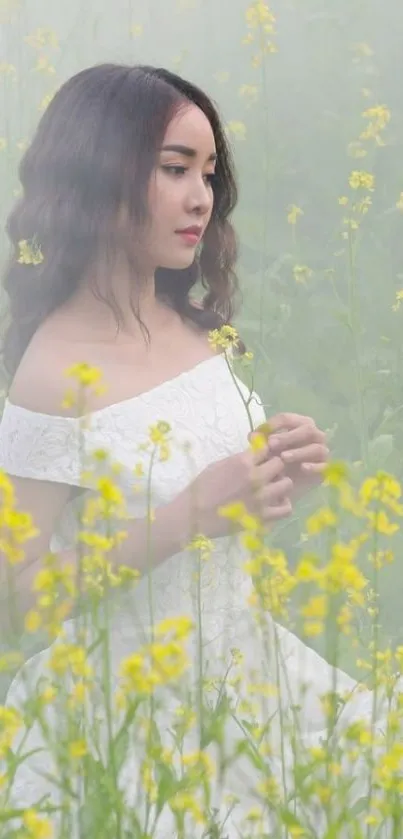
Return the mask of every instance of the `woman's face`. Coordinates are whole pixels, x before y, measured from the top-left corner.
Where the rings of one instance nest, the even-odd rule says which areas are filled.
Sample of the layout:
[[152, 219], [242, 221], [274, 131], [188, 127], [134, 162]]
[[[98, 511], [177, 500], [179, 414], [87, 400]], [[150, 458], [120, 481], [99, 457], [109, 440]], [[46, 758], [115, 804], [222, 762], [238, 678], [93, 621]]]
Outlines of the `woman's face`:
[[216, 162], [216, 151], [213, 131], [207, 118], [197, 106], [189, 105], [178, 113], [169, 124], [160, 150], [156, 167], [150, 179], [148, 196], [151, 224], [147, 238], [147, 251], [154, 268], [160, 267], [185, 269], [193, 263], [196, 251], [210, 220], [213, 207], [213, 194], [212, 183]]

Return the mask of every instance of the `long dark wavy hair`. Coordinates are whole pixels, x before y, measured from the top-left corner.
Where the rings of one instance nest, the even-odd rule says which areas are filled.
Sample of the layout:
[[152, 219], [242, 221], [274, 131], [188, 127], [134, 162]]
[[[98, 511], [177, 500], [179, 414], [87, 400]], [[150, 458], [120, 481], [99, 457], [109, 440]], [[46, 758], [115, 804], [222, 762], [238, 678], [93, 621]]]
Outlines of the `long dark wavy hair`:
[[[63, 84], [52, 100], [40, 121], [32, 141], [21, 160], [19, 170], [22, 192], [8, 218], [6, 228], [13, 249], [2, 282], [9, 301], [3, 348], [3, 363], [7, 376], [13, 376], [28, 345], [41, 322], [73, 295], [101, 249], [110, 265], [122, 246], [122, 237], [117, 231], [116, 219], [122, 204], [126, 204], [133, 229], [126, 242], [128, 263], [133, 264], [133, 231], [141, 231], [149, 219], [147, 201], [148, 185], [168, 124], [180, 107], [192, 103], [202, 110], [211, 124], [218, 157], [213, 187], [214, 207], [198, 258], [184, 271], [158, 267], [155, 277], [157, 296], [167, 302], [184, 318], [188, 318], [202, 328], [211, 329], [230, 322], [234, 315], [238, 283], [234, 268], [237, 256], [236, 236], [229, 219], [237, 201], [237, 188], [231, 152], [215, 105], [201, 89], [168, 70], [149, 66], [128, 66], [110, 63], [93, 66], [78, 73]], [[35, 242], [44, 257], [35, 264], [24, 264], [19, 261], [20, 242]], [[113, 309], [119, 326], [122, 315], [111, 288], [102, 295], [95, 283], [93, 291]], [[199, 280], [205, 291], [202, 308], [195, 307], [190, 300], [190, 291]], [[139, 313], [134, 306], [134, 313], [143, 327]]]

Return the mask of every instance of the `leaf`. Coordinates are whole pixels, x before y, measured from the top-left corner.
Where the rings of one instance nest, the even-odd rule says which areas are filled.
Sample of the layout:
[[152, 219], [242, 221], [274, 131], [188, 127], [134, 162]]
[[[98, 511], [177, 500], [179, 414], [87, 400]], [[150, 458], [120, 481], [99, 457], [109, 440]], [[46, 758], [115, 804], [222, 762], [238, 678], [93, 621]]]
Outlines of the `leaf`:
[[156, 768], [156, 772], [158, 788], [157, 811], [159, 813], [161, 812], [166, 802], [174, 796], [174, 795], [180, 787], [180, 783], [173, 769], [165, 763], [159, 762]]
[[[303, 829], [303, 824], [296, 816], [292, 811], [287, 808], [281, 808], [281, 814], [282, 824], [289, 828], [299, 828]], [[328, 837], [325, 838], [328, 839]]]
[[381, 434], [369, 442], [369, 469], [374, 470], [382, 468], [392, 453], [394, 446], [394, 436], [391, 434]]
[[349, 815], [351, 818], [351, 820], [365, 812], [368, 812], [368, 796], [363, 796], [355, 802], [355, 803], [349, 810]]

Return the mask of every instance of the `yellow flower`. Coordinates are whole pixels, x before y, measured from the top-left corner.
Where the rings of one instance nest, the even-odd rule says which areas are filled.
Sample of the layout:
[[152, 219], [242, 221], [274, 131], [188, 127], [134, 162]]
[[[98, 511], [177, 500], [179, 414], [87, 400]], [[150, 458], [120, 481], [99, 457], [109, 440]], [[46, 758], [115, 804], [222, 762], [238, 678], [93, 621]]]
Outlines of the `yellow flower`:
[[87, 745], [84, 739], [73, 741], [69, 744], [69, 754], [72, 759], [80, 759], [84, 757], [87, 753]]
[[4, 760], [8, 754], [9, 750], [12, 748], [14, 740], [18, 732], [21, 728], [23, 724], [23, 719], [18, 711], [11, 707], [0, 706], [0, 760]]
[[187, 616], [178, 616], [174, 617], [166, 618], [159, 622], [155, 629], [155, 637], [160, 637], [166, 635], [172, 635], [175, 639], [180, 640], [188, 637], [194, 626], [193, 621]]
[[187, 813], [190, 815], [196, 824], [205, 825], [206, 823], [206, 816], [204, 812], [204, 808], [197, 802], [194, 792], [186, 791], [180, 791], [175, 793], [173, 797], [169, 801], [169, 805], [173, 812], [183, 815]]
[[274, 777], [268, 777], [260, 781], [257, 785], [257, 792], [265, 797], [266, 800], [279, 802], [281, 794], [278, 782]]
[[226, 351], [238, 346], [239, 342], [239, 336], [237, 331], [231, 324], [225, 324], [218, 329], [211, 330], [208, 334], [208, 340], [210, 345], [216, 350], [222, 350]]
[[368, 556], [368, 561], [374, 565], [377, 569], [381, 569], [386, 564], [391, 564], [394, 560], [394, 555], [392, 551], [388, 550], [378, 550], [375, 554], [371, 553]]
[[193, 781], [200, 779], [201, 780], [205, 778], [210, 779], [215, 775], [215, 765], [211, 758], [207, 753], [200, 751], [194, 752], [182, 755], [183, 766], [190, 770], [189, 774], [192, 778]]
[[39, 815], [34, 809], [30, 809], [24, 812], [23, 822], [28, 834], [29, 839], [52, 839], [53, 835], [53, 828], [51, 823], [46, 817]]
[[188, 545], [188, 550], [200, 551], [200, 556], [202, 561], [206, 561], [210, 559], [214, 546], [213, 541], [201, 534], [202, 535], [196, 535]]
[[35, 266], [40, 264], [44, 261], [44, 257], [40, 247], [37, 243], [35, 237], [30, 240], [20, 240], [18, 243], [19, 250], [18, 263], [26, 265], [33, 265]]
[[375, 180], [374, 176], [370, 173], [363, 171], [354, 170], [351, 174], [349, 178], [349, 184], [352, 189], [366, 189], [370, 191], [374, 191]]
[[232, 135], [238, 139], [242, 141], [246, 139], [247, 130], [246, 126], [244, 122], [232, 120], [226, 124], [226, 132], [230, 135]]
[[273, 616], [286, 617], [286, 608], [291, 593], [296, 584], [296, 578], [288, 571], [286, 555], [280, 550], [274, 550], [264, 549], [262, 552], [245, 563], [245, 569], [252, 577], [254, 588], [249, 600], [250, 605], [258, 610], [268, 610]]
[[101, 497], [106, 504], [116, 507], [120, 507], [124, 502], [124, 497], [120, 488], [108, 477], [102, 477], [97, 480], [96, 485], [98, 491]]
[[57, 694], [57, 692], [53, 684], [49, 684], [40, 692], [39, 697], [40, 701], [44, 704], [49, 704], [54, 701]]
[[359, 55], [365, 57], [373, 57], [374, 53], [371, 47], [365, 42], [357, 42], [352, 45], [351, 49], [355, 51]]
[[246, 19], [249, 27], [254, 28], [262, 24], [271, 28], [274, 26], [275, 18], [268, 6], [263, 0], [256, 0], [246, 11]]
[[35, 527], [31, 516], [27, 513], [15, 509], [15, 496], [13, 484], [5, 473], [0, 471], [0, 549], [5, 555], [11, 564], [15, 564], [23, 561], [25, 554], [22, 545], [27, 541], [38, 535], [38, 531]]
[[328, 485], [339, 487], [345, 483], [348, 480], [349, 474], [348, 468], [345, 463], [335, 461], [330, 463], [326, 464], [323, 475], [324, 475], [324, 482]]
[[391, 523], [385, 511], [369, 511], [367, 515], [375, 532], [386, 535], [392, 535], [399, 530], [399, 525]]
[[40, 50], [45, 47], [49, 47], [56, 50], [59, 46], [59, 41], [55, 31], [49, 28], [37, 28], [34, 32], [29, 35], [24, 37], [24, 41], [35, 49]]
[[66, 371], [66, 375], [75, 379], [80, 386], [85, 387], [92, 387], [99, 384], [102, 378], [102, 371], [97, 367], [91, 366], [85, 362], [72, 364]]
[[350, 724], [346, 729], [344, 733], [346, 740], [357, 743], [362, 746], [367, 746], [371, 745], [373, 738], [370, 726], [366, 724], [363, 720], [358, 720]]
[[174, 712], [175, 720], [173, 724], [173, 727], [178, 736], [182, 738], [193, 729], [197, 721], [197, 716], [193, 709], [186, 705], [179, 705]]
[[259, 46], [259, 52], [253, 57], [252, 64], [256, 67], [261, 63], [263, 56], [267, 53], [273, 53], [278, 50], [272, 38], [275, 33], [275, 24], [276, 20], [266, 3], [261, 0], [255, 0], [246, 11], [246, 19], [249, 32], [243, 40], [244, 45], [256, 42]]
[[349, 635], [351, 631], [351, 623], [353, 619], [353, 613], [351, 607], [346, 604], [342, 606], [337, 617], [337, 623], [340, 628], [345, 635]]
[[259, 88], [254, 85], [249, 85], [243, 84], [239, 90], [239, 95], [248, 99], [252, 102], [256, 102], [258, 98], [259, 92]]
[[315, 554], [308, 553], [302, 556], [296, 568], [295, 575], [297, 581], [309, 583], [317, 581], [320, 578], [321, 572], [318, 566], [320, 562], [320, 558]]
[[43, 98], [40, 103], [38, 109], [41, 111], [45, 111], [50, 103], [53, 99], [55, 94], [54, 93], [50, 93], [43, 97]]
[[46, 72], [52, 75], [56, 72], [55, 68], [50, 62], [49, 58], [44, 55], [40, 55], [37, 59], [35, 70], [39, 72]]
[[22, 665], [24, 661], [24, 657], [22, 653], [15, 651], [11, 651], [0, 656], [0, 673], [14, 670], [18, 668]]
[[396, 206], [399, 210], [403, 211], [403, 192], [401, 192], [398, 201], [396, 202]]
[[134, 24], [130, 29], [130, 34], [134, 36], [134, 37], [138, 37], [142, 35], [143, 33], [143, 26], [140, 24]]
[[393, 311], [397, 311], [400, 307], [401, 302], [403, 299], [403, 289], [401, 289], [396, 292], [396, 301], [393, 305], [392, 307]]
[[296, 225], [298, 218], [299, 217], [303, 215], [303, 213], [302, 209], [294, 204], [293, 204], [288, 207], [288, 211], [287, 220], [290, 225]]
[[381, 138], [380, 134], [387, 126], [391, 118], [390, 110], [384, 105], [379, 105], [366, 109], [361, 116], [368, 120], [368, 124], [364, 131], [360, 134], [360, 139], [365, 140], [374, 139], [379, 146], [384, 145], [383, 141]]
[[328, 600], [326, 596], [322, 595], [312, 597], [307, 604], [301, 607], [301, 616], [308, 618], [323, 618], [327, 616], [328, 610]]
[[[189, 666], [188, 655], [185, 646], [182, 642], [186, 640], [192, 628], [192, 622], [186, 615], [179, 618], [168, 618], [156, 626], [154, 630], [154, 641], [144, 645], [134, 654], [124, 659], [120, 666], [121, 688], [118, 698], [119, 705], [124, 704], [125, 694], [143, 695], [152, 694], [156, 687], [174, 683], [182, 676]], [[162, 636], [168, 636], [161, 640]]]
[[90, 678], [93, 674], [93, 669], [87, 660], [87, 653], [84, 648], [71, 643], [61, 642], [53, 647], [49, 663], [50, 669], [59, 675], [69, 673], [80, 678]]
[[359, 492], [359, 496], [363, 503], [367, 504], [374, 500], [379, 500], [380, 502], [390, 506], [393, 501], [397, 501], [401, 497], [402, 491], [400, 484], [393, 476], [386, 472], [380, 471], [374, 477], [370, 477], [365, 480], [361, 486]]
[[39, 612], [35, 610], [30, 610], [25, 617], [24, 625], [27, 632], [32, 634], [38, 631], [42, 624], [42, 618]]
[[89, 684], [83, 681], [77, 681], [74, 685], [69, 696], [69, 708], [75, 708], [84, 704], [89, 688]]
[[307, 280], [311, 278], [313, 273], [309, 267], [305, 265], [300, 265], [296, 264], [293, 269], [294, 278], [296, 282], [301, 284], [305, 284]]
[[230, 652], [231, 652], [231, 655], [233, 663], [237, 666], [241, 665], [243, 663], [244, 659], [244, 654], [237, 648], [232, 648]]
[[152, 802], [156, 802], [158, 798], [158, 785], [155, 780], [154, 775], [153, 767], [150, 758], [146, 758], [143, 762], [140, 769], [140, 774], [142, 783], [144, 790], [147, 795], [148, 799]]
[[[344, 218], [343, 220], [343, 224], [347, 227], [348, 227], [350, 231], [357, 231], [359, 228], [359, 224], [357, 220], [353, 218]], [[342, 235], [344, 239], [348, 239], [349, 237], [349, 233], [344, 231]]]
[[325, 529], [335, 527], [338, 522], [338, 516], [328, 507], [323, 507], [309, 517], [306, 522], [306, 529], [309, 535], [315, 535], [321, 532]]
[[[165, 421], [161, 420], [156, 423], [151, 425], [149, 428], [149, 440], [153, 446], [155, 446], [159, 452], [159, 458], [162, 463], [168, 460], [170, 455], [170, 441], [169, 437], [171, 430], [170, 424]], [[147, 442], [144, 447], [147, 448], [149, 444]]]
[[311, 620], [304, 622], [303, 629], [303, 633], [307, 636], [313, 637], [321, 635], [323, 633], [324, 627], [323, 622]]
[[257, 428], [251, 436], [249, 440], [249, 446], [252, 451], [253, 452], [263, 451], [262, 450], [267, 447], [268, 437], [266, 433], [262, 430], [263, 426]]

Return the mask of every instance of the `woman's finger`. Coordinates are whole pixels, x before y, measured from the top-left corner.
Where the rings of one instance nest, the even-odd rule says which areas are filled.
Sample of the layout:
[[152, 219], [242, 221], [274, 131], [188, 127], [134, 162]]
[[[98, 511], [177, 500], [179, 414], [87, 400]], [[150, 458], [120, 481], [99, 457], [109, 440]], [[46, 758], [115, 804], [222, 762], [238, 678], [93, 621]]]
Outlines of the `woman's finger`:
[[278, 506], [268, 506], [263, 512], [263, 517], [262, 515], [264, 521], [270, 521], [285, 518], [291, 515], [293, 511], [292, 505], [289, 500], [285, 500], [284, 503]]
[[314, 463], [309, 462], [301, 464], [301, 469], [306, 472], [312, 474], [317, 474], [323, 476], [323, 473], [327, 466], [327, 463]]
[[296, 448], [315, 443], [323, 444], [326, 440], [326, 436], [324, 432], [312, 425], [304, 424], [296, 429], [273, 436], [269, 438], [269, 450], [276, 453], [289, 449]]
[[330, 453], [328, 448], [321, 444], [312, 444], [304, 447], [283, 451], [281, 452], [280, 457], [286, 463], [310, 463], [308, 462], [317, 463], [326, 463]]

